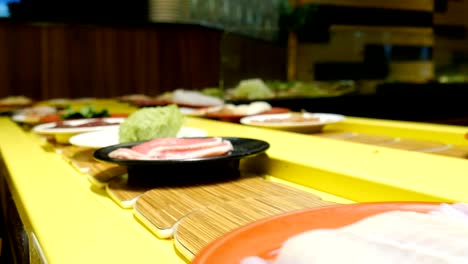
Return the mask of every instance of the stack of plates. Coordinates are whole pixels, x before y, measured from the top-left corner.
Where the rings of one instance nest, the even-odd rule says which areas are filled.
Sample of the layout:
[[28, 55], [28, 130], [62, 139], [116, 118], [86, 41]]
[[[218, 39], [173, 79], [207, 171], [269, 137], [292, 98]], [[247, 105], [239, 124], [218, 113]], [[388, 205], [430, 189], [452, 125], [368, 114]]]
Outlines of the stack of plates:
[[190, 17], [190, 8], [191, 0], [149, 0], [149, 17], [150, 21], [157, 22], [168, 22], [187, 21]]

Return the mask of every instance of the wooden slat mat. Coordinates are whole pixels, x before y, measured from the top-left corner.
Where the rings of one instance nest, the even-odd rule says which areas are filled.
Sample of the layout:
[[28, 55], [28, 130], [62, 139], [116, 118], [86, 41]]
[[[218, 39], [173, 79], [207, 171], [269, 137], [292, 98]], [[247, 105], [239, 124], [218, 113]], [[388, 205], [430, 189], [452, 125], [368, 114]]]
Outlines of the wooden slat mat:
[[128, 209], [132, 209], [138, 197], [144, 193], [153, 188], [149, 186], [133, 186], [127, 184], [128, 180], [128, 174], [122, 174], [124, 175], [112, 178], [106, 186], [106, 192], [117, 204], [123, 208]]
[[320, 133], [312, 134], [315, 136], [323, 137], [327, 138], [338, 139], [343, 139], [353, 137], [357, 135], [357, 133], [351, 132], [347, 132], [332, 130], [325, 130]]
[[56, 145], [56, 152], [62, 155], [66, 160], [70, 162], [72, 166], [80, 172], [87, 174], [89, 179], [93, 184], [100, 188], [104, 187], [114, 177], [122, 175], [126, 173], [126, 167], [97, 161], [93, 157], [94, 149], [69, 145]]
[[386, 147], [399, 149], [406, 150], [424, 152], [430, 152], [437, 151], [445, 149], [449, 147], [449, 145], [440, 142], [424, 141], [419, 140], [403, 139], [399, 139], [395, 141], [388, 144], [384, 144], [382, 145]]
[[423, 152], [446, 156], [467, 159], [468, 157], [468, 146], [457, 146], [446, 144], [441, 142], [418, 140], [399, 138], [394, 138], [389, 136], [369, 134], [341, 131], [324, 131], [321, 133], [313, 135], [315, 136], [346, 141], [381, 146], [398, 149], [412, 151]]
[[316, 199], [318, 198], [305, 195], [281, 196], [270, 196], [244, 199], [226, 202], [206, 207], [186, 216], [179, 221], [175, 228], [174, 237], [176, 249], [184, 256], [190, 260], [204, 247], [216, 239], [233, 230], [244, 225], [266, 217], [301, 209], [331, 205], [335, 203]]
[[451, 147], [444, 150], [436, 151], [432, 152], [432, 154], [434, 154], [446, 156], [461, 158], [468, 159], [468, 146], [451, 146]]
[[301, 196], [312, 199], [320, 200], [320, 198], [310, 193], [281, 184], [268, 181], [260, 177], [250, 177], [232, 181], [214, 184], [183, 187], [153, 189], [142, 194], [137, 200], [134, 206], [134, 212], [136, 217], [155, 234], [159, 237], [166, 238], [172, 236], [173, 228], [177, 221], [192, 212], [205, 207], [219, 203], [248, 198], [280, 196]]
[[391, 144], [398, 140], [390, 136], [377, 135], [356, 134], [352, 137], [340, 138], [342, 140], [360, 143], [378, 145], [387, 144]]

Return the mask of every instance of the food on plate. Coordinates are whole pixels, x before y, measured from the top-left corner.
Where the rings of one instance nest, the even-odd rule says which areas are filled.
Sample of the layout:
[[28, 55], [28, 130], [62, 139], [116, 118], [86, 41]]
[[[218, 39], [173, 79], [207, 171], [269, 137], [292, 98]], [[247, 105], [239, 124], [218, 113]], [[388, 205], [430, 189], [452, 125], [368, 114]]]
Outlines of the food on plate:
[[33, 103], [33, 100], [25, 96], [7, 96], [9, 97], [1, 98], [0, 101], [0, 105], [10, 106], [15, 106], [28, 105]]
[[62, 120], [72, 119], [89, 118], [95, 118], [106, 117], [110, 116], [110, 115], [107, 109], [96, 110], [94, 106], [90, 105], [79, 108], [78, 110], [77, 110], [69, 106], [65, 108], [60, 117], [61, 117]]
[[110, 122], [103, 119], [94, 119], [87, 122], [75, 124], [67, 122], [62, 121], [56, 122], [54, 126], [50, 128], [77, 128], [88, 127], [107, 126], [115, 126], [120, 124], [122, 122]]
[[166, 92], [156, 97], [147, 99], [135, 100], [132, 102], [140, 107], [161, 106], [172, 104], [179, 106], [198, 108], [205, 107], [216, 106], [224, 104], [224, 100], [217, 97], [208, 95], [196, 90], [191, 90], [177, 89], [170, 92]]
[[120, 125], [119, 132], [119, 142], [121, 143], [141, 141], [149, 140], [162, 137], [175, 137], [182, 126], [184, 121], [184, 117], [176, 105], [167, 105], [169, 106], [149, 107], [140, 109], [130, 114], [126, 120]]
[[126, 102], [132, 102], [138, 100], [150, 100], [153, 98], [149, 96], [144, 94], [127, 94], [129, 95], [124, 95], [117, 98], [120, 100]]
[[251, 123], [264, 123], [277, 124], [295, 122], [293, 123], [310, 122], [320, 122], [320, 118], [316, 116], [310, 116], [304, 115], [301, 113], [291, 113], [291, 114], [284, 118], [267, 118], [260, 120], [251, 120]]
[[200, 112], [207, 115], [211, 114], [224, 115], [231, 115], [242, 116], [253, 115], [268, 111], [272, 109], [272, 107], [269, 103], [262, 101], [257, 101], [249, 104], [242, 104], [238, 105], [230, 104], [226, 104], [221, 106], [201, 109]]
[[20, 122], [29, 123], [36, 123], [40, 122], [41, 118], [47, 115], [56, 113], [57, 109], [54, 107], [43, 105], [39, 105], [37, 106], [29, 107], [18, 110], [15, 111], [12, 116], [13, 120]]
[[297, 113], [291, 112], [293, 113], [264, 114], [245, 117], [240, 119], [240, 123], [242, 124], [260, 127], [303, 133], [315, 133], [321, 131], [324, 126], [344, 120], [345, 116], [337, 114], [325, 113], [309, 113], [307, 112]]
[[182, 105], [196, 107], [206, 107], [223, 105], [224, 101], [220, 98], [204, 94], [198, 91], [178, 89], [172, 93], [171, 102], [178, 105]]
[[173, 160], [186, 159], [203, 158], [221, 156], [226, 154], [233, 150], [233, 147], [230, 141], [219, 137], [211, 137], [207, 138], [161, 138], [152, 140], [129, 148], [119, 148], [109, 153], [109, 157], [117, 159], [140, 160]]
[[43, 103], [47, 105], [56, 107], [62, 109], [68, 106], [74, 100], [67, 98], [55, 98], [51, 99], [43, 101]]
[[235, 88], [230, 91], [231, 96], [236, 99], [249, 99], [249, 100], [274, 98], [274, 92], [267, 86], [263, 80], [259, 79], [247, 79], [239, 82], [239, 84]]
[[40, 117], [39, 123], [59, 122], [64, 120], [68, 120], [88, 118], [92, 118], [115, 117], [124, 117], [127, 115], [110, 114], [108, 110], [104, 109], [96, 110], [94, 106], [88, 105], [80, 108], [76, 109], [70, 106], [65, 106], [63, 110], [58, 111], [54, 113], [46, 114]]
[[274, 98], [287, 98], [310, 97], [338, 96], [354, 92], [356, 90], [354, 81], [306, 81], [308, 82], [295, 80], [290, 81], [270, 80], [264, 80], [256, 78], [258, 79], [251, 79], [241, 80], [237, 86], [226, 90], [225, 95], [226, 99], [239, 100], [258, 100]]
[[223, 89], [222, 89], [218, 87], [205, 87], [200, 90], [200, 92], [206, 95], [215, 97], [220, 98], [224, 98], [224, 93]]
[[275, 260], [269, 262], [257, 257], [248, 257], [242, 260], [240, 264], [306, 264], [323, 263], [332, 264], [337, 263], [376, 264], [391, 264], [395, 263], [410, 264], [443, 263], [468, 263], [468, 204], [457, 204], [451, 205], [443, 204], [428, 214], [408, 211], [391, 211], [368, 217], [345, 227], [334, 229], [320, 229], [304, 232], [288, 239], [281, 248]]

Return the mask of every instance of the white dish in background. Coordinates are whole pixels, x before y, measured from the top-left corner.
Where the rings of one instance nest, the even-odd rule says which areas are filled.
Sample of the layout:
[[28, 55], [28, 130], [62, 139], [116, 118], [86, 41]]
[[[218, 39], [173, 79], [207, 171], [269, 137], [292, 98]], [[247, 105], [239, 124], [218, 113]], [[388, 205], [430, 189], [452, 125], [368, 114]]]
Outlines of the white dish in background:
[[[313, 133], [321, 131], [324, 126], [328, 124], [339, 122], [345, 119], [345, 116], [337, 114], [323, 113], [311, 113], [305, 112], [303, 113], [291, 113], [275, 114], [257, 115], [245, 117], [240, 120], [240, 123], [247, 125], [268, 128], [289, 131], [304, 133]], [[288, 120], [295, 115], [299, 114], [304, 118], [317, 118], [317, 120], [309, 120], [311, 121], [304, 120], [300, 121]]]
[[13, 114], [11, 117], [12, 120], [18, 123], [36, 123], [38, 122], [40, 118], [35, 119], [33, 118], [29, 118], [28, 115], [19, 113], [20, 114]]
[[180, 112], [184, 115], [189, 116], [203, 116], [204, 114], [203, 107], [202, 109], [198, 108], [184, 107], [179, 107]]
[[53, 114], [57, 114], [57, 109], [54, 107], [43, 105], [41, 106], [35, 106], [21, 109], [14, 112], [11, 117], [12, 120], [19, 123], [33, 124], [37, 124], [39, 123], [41, 118], [47, 115]]
[[114, 125], [106, 125], [82, 127], [56, 128], [57, 122], [52, 122], [38, 125], [33, 127], [32, 131], [38, 134], [52, 136], [54, 136], [57, 142], [65, 144], [69, 143], [69, 139], [73, 136], [77, 134], [94, 131], [105, 130], [111, 130], [119, 127], [121, 123], [126, 119], [124, 118], [91, 118], [87, 119], [79, 119], [62, 121], [63, 124], [70, 125], [80, 125], [95, 121], [100, 120], [111, 123], [118, 123]]
[[[118, 126], [117, 128], [109, 129], [98, 131], [83, 133], [74, 136], [70, 138], [70, 143], [76, 146], [94, 148], [101, 148], [113, 145], [119, 144]], [[190, 127], [182, 127], [180, 131], [178, 132], [177, 137], [204, 137], [207, 135], [207, 131], [201, 129]]]

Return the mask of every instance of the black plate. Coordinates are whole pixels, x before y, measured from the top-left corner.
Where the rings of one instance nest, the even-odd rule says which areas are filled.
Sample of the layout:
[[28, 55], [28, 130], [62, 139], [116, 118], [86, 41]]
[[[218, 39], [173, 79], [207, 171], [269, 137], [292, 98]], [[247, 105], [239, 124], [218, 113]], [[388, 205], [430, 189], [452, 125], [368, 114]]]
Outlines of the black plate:
[[222, 156], [206, 158], [165, 160], [127, 160], [110, 158], [109, 153], [119, 148], [129, 148], [145, 142], [136, 142], [119, 144], [106, 147], [99, 149], [94, 152], [94, 158], [101, 161], [108, 162], [124, 166], [127, 166], [129, 182], [152, 182], [162, 184], [198, 183], [202, 181], [208, 181], [233, 178], [239, 176], [239, 165], [240, 159], [259, 154], [265, 151], [270, 147], [269, 143], [261, 140], [245, 138], [227, 137], [222, 138], [230, 141], [233, 146], [233, 150], [229, 153]]

